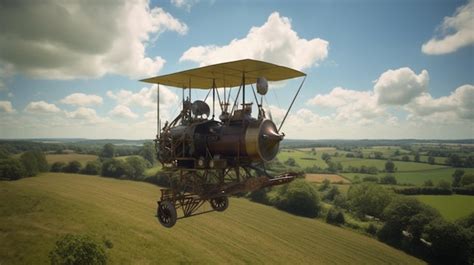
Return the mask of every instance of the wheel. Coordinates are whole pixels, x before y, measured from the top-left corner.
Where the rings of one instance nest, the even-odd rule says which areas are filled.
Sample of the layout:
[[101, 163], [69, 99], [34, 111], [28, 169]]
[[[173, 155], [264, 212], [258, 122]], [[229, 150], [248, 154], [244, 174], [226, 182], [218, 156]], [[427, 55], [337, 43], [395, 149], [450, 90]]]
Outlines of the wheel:
[[169, 201], [162, 201], [158, 203], [157, 213], [157, 217], [160, 223], [165, 227], [170, 228], [175, 225], [175, 224], [177, 220], [177, 212], [175, 207], [173, 203]]
[[215, 210], [221, 212], [227, 209], [229, 204], [229, 202], [228, 197], [224, 196], [220, 197], [217, 197], [210, 200], [211, 207]]

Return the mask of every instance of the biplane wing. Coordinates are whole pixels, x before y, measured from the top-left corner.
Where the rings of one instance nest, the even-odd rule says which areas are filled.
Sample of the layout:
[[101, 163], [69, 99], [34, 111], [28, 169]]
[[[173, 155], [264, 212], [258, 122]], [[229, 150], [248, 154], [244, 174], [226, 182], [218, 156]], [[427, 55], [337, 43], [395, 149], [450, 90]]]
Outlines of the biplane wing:
[[305, 76], [307, 74], [294, 69], [266, 62], [250, 59], [244, 59], [235, 61], [211, 65], [174, 73], [165, 75], [158, 76], [141, 80], [140, 81], [159, 84], [181, 88], [187, 88], [208, 89], [226, 87], [233, 87], [240, 86], [245, 79], [245, 84], [251, 84], [256, 83], [258, 77], [264, 77], [269, 81], [280, 81]]

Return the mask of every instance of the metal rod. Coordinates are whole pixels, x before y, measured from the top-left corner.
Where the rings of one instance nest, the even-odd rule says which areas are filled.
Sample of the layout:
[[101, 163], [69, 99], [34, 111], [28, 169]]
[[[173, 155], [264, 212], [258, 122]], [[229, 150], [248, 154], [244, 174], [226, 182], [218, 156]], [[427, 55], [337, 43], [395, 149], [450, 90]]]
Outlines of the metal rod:
[[215, 89], [216, 91], [215, 85], [216, 87], [215, 83], [215, 79], [213, 79], [213, 89], [212, 87], [213, 93], [213, 111], [212, 120], [214, 120], [215, 114]]
[[245, 105], [245, 72], [243, 72], [242, 79], [242, 88], [243, 86], [242, 101], [243, 101], [242, 103], [243, 109]]
[[160, 97], [159, 88], [159, 84], [157, 84], [157, 138], [159, 138], [160, 134], [160, 114], [159, 116], [160, 108]]
[[298, 89], [297, 92], [294, 97], [284, 117], [278, 129], [278, 131], [279, 133], [281, 129], [291, 109], [295, 101], [295, 100], [299, 93], [301, 89], [303, 84], [304, 84], [306, 77], [307, 76], [305, 76]]

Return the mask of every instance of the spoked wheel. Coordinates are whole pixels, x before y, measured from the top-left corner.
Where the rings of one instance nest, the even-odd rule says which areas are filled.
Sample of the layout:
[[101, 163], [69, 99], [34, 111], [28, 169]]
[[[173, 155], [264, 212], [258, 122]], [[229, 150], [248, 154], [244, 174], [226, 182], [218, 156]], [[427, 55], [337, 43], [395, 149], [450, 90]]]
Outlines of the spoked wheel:
[[169, 201], [162, 201], [158, 203], [157, 216], [158, 219], [160, 223], [164, 226], [168, 228], [174, 226], [177, 220], [177, 212], [175, 207], [173, 203]]
[[211, 207], [215, 210], [221, 212], [227, 209], [229, 204], [229, 202], [228, 197], [224, 196], [220, 197], [212, 198], [210, 201]]

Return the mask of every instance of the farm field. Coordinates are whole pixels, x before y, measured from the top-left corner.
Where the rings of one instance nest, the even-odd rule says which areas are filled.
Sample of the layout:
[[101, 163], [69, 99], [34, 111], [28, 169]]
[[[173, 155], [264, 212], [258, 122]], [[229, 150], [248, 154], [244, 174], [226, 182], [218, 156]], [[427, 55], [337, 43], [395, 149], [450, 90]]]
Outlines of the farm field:
[[[380, 171], [384, 170], [385, 166], [386, 160], [369, 159], [354, 158], [338, 157], [331, 157], [332, 161], [339, 162], [345, 167], [351, 166], [356, 167], [360, 167], [364, 165], [368, 167], [374, 166]], [[437, 169], [442, 168], [447, 168], [447, 166], [441, 165], [432, 165], [425, 163], [408, 162], [400, 161], [393, 161], [398, 172], [413, 171], [421, 171]]]
[[311, 151], [302, 151], [294, 149], [290, 150], [284, 149], [285, 150], [281, 150], [277, 156], [278, 160], [283, 163], [284, 162], [289, 158], [292, 157], [290, 158], [296, 159], [295, 160], [299, 167], [303, 168], [317, 166], [322, 168], [326, 168], [328, 166], [327, 165], [325, 161], [321, 159], [322, 152], [317, 152], [315, 156]]
[[299, 217], [245, 199], [231, 198], [229, 209], [223, 213], [212, 213], [178, 221], [177, 225], [171, 229], [163, 228], [154, 217], [159, 188], [151, 184], [91, 176], [57, 173], [47, 173], [39, 176], [8, 182], [0, 182], [0, 201], [12, 202], [0, 206], [0, 264], [49, 264], [48, 253], [59, 236], [68, 233], [85, 233], [98, 240], [110, 240], [114, 245], [112, 249], [107, 250], [111, 264], [170, 264], [185, 263], [206, 264], [262, 264], [286, 264], [290, 263], [313, 264], [422, 264], [423, 262], [376, 240], [314, 219]]
[[79, 162], [84, 166], [87, 162], [96, 160], [99, 157], [95, 155], [83, 154], [79, 154], [73, 153], [71, 154], [47, 154], [46, 157], [48, 164], [52, 164], [56, 162], [62, 162], [67, 163], [75, 160]]
[[351, 182], [345, 178], [335, 174], [321, 174], [307, 173], [305, 176], [306, 180], [310, 182], [315, 182], [320, 183], [324, 181], [326, 179], [330, 181], [332, 183], [343, 183], [347, 184]]
[[[444, 180], [448, 182], [452, 182], [452, 175], [457, 168], [453, 168], [448, 167], [431, 170], [420, 171], [406, 172], [396, 172], [391, 174], [396, 178], [398, 183], [402, 184], [423, 185], [425, 181], [430, 180], [435, 184], [439, 182], [440, 180]], [[385, 176], [385, 173], [379, 173], [375, 175], [371, 175], [358, 173], [341, 173], [343, 176], [353, 180], [355, 176], [359, 176], [361, 180], [365, 176], [374, 176], [381, 177]], [[474, 173], [474, 168], [462, 168], [467, 173]]]
[[422, 202], [435, 208], [440, 212], [442, 216], [448, 220], [453, 221], [466, 216], [474, 212], [474, 196], [462, 195], [416, 195], [418, 196], [413, 196]]

